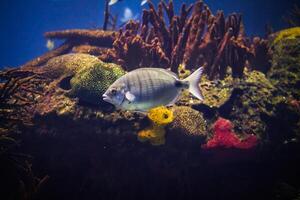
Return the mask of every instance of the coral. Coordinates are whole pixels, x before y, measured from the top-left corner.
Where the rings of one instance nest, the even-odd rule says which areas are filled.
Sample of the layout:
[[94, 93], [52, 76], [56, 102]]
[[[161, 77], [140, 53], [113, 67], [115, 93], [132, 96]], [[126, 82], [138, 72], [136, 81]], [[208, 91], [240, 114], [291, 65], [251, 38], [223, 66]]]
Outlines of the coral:
[[169, 109], [163, 106], [159, 106], [161, 107], [157, 107], [150, 110], [149, 111], [147, 115], [150, 120], [155, 124], [162, 126], [166, 125], [170, 123], [174, 120], [173, 112]]
[[151, 144], [156, 146], [165, 144], [165, 130], [163, 126], [153, 125], [151, 125], [153, 126], [144, 130], [139, 131], [138, 134], [138, 140], [141, 142], [145, 142], [149, 140]]
[[[45, 37], [49, 39], [63, 39], [66, 41], [62, 45], [24, 64], [21, 68], [30, 68], [40, 66], [44, 64], [52, 58], [71, 52], [74, 47], [75, 49], [79, 46], [88, 44], [92, 46], [103, 47], [111, 47], [113, 42], [118, 34], [118, 32], [111, 31], [95, 30], [74, 29], [72, 30], [68, 30], [48, 32], [45, 33]], [[97, 50], [97, 54], [104, 53]]]
[[233, 82], [232, 86], [233, 90], [227, 101], [222, 105], [220, 106], [219, 111], [222, 116], [231, 119], [237, 126], [236, 128], [244, 132], [251, 134], [259, 135], [260, 137], [264, 136], [266, 129], [266, 124], [262, 117], [263, 116], [273, 116], [274, 114], [275, 108], [278, 103], [284, 101], [284, 97], [277, 94], [277, 90], [269, 80], [265, 76], [262, 72], [257, 71], [253, 71], [249, 72], [245, 70], [245, 74], [243, 79]]
[[249, 149], [254, 148], [257, 144], [258, 140], [256, 136], [252, 135], [247, 136], [245, 139], [241, 140], [233, 131], [233, 126], [232, 122], [223, 118], [220, 118], [214, 123], [213, 128], [213, 136], [206, 144], [202, 145], [202, 148], [206, 149], [223, 148], [232, 148], [245, 149]]
[[205, 97], [203, 103], [208, 106], [211, 107], [217, 107], [217, 108], [224, 104], [229, 98], [231, 95], [233, 88], [232, 89], [233, 80], [230, 76], [226, 76], [225, 80], [210, 81], [203, 77], [201, 81], [200, 86], [203, 96]]
[[265, 39], [262, 39], [258, 37], [254, 37], [252, 43], [251, 48], [252, 54], [249, 58], [249, 62], [250, 66], [249, 66], [252, 70], [256, 70], [266, 73], [270, 70], [272, 64], [271, 62], [272, 52], [269, 46], [269, 41]]
[[268, 89], [274, 89], [274, 87], [270, 81], [266, 78], [265, 74], [264, 74], [261, 72], [253, 70], [253, 71], [248, 72], [247, 70], [245, 73], [245, 82], [251, 84], [259, 84], [265, 88]]
[[0, 126], [1, 130], [5, 132], [11, 132], [18, 131], [16, 128], [25, 125], [32, 125], [33, 108], [37, 102], [39, 98], [45, 94], [45, 87], [50, 81], [49, 79], [38, 74], [32, 70], [20, 68], [14, 68], [10, 69], [1, 71], [0, 75], [0, 79], [2, 83], [0, 86], [0, 121], [2, 122]]
[[26, 69], [27, 68], [31, 68], [43, 65], [44, 64], [49, 60], [57, 56], [62, 55], [69, 52], [72, 48], [74, 45], [74, 43], [70, 41], [66, 41], [68, 42], [64, 42], [63, 44], [56, 48], [28, 62], [23, 65], [22, 68]]
[[102, 47], [111, 47], [112, 44], [115, 38], [118, 34], [118, 33], [114, 31], [94, 30], [74, 29], [72, 30], [65, 30], [61, 31], [45, 32], [44, 36], [49, 39], [65, 39], [69, 41], [78, 41], [74, 43], [76, 44], [80, 43], [82, 44], [87, 43], [91, 45], [98, 45]]
[[[239, 77], [243, 76], [243, 71], [248, 59], [252, 69], [260, 69], [265, 72], [269, 69], [269, 47], [264, 39], [257, 38], [251, 42], [245, 35], [241, 14], [233, 13], [226, 17], [222, 11], [218, 11], [215, 16], [210, 10], [209, 7], [200, 0], [189, 6], [182, 4], [179, 15], [176, 16], [172, 0], [168, 4], [163, 1], [159, 2], [157, 10], [149, 0], [149, 10], [143, 10], [141, 23], [130, 20], [119, 32], [99, 30], [81, 30], [77, 29], [71, 30], [49, 32], [45, 33], [45, 38], [56, 39], [66, 39], [66, 44], [70, 44], [72, 51], [89, 53], [98, 56], [101, 60], [118, 64], [128, 71], [141, 67], [157, 67], [170, 68], [174, 72], [195, 69], [201, 66], [205, 65], [205, 71], [209, 76], [209, 80], [218, 77], [224, 79], [228, 65], [232, 70], [232, 76]], [[108, 18], [109, 18], [106, 5], [106, 17], [104, 26], [106, 29]], [[166, 13], [167, 19], [163, 18]], [[48, 61], [43, 58], [43, 62]]]
[[202, 113], [199, 112], [187, 106], [176, 106], [171, 109], [174, 113], [174, 121], [167, 127], [172, 131], [178, 131], [183, 134], [187, 136], [205, 136], [206, 134], [206, 121], [203, 117]]
[[279, 42], [281, 42], [285, 40], [294, 40], [300, 37], [300, 27], [295, 27], [291, 28], [282, 30], [277, 33], [275, 38], [273, 42], [273, 45], [275, 45]]
[[102, 95], [112, 83], [120, 77], [125, 74], [125, 73], [121, 67], [115, 64], [111, 63], [105, 63], [100, 61], [100, 62], [90, 67], [85, 68], [76, 73], [74, 77], [70, 81], [71, 88], [70, 95], [77, 97], [82, 101], [98, 105], [101, 101]]
[[[227, 66], [231, 66], [234, 76], [242, 76], [245, 61], [252, 56], [253, 52], [246, 42], [243, 32], [241, 16], [235, 13], [229, 16], [225, 19], [223, 12], [218, 12], [215, 17], [209, 9], [202, 1], [198, 1], [187, 8], [185, 4], [182, 5], [181, 12], [179, 16], [174, 15], [173, 4], [172, 0], [167, 4], [163, 2], [159, 2], [158, 11], [150, 1], [149, 6], [149, 10], [144, 10], [140, 31], [137, 24], [133, 22], [128, 23], [124, 31], [120, 31], [119, 37], [114, 43], [114, 47], [112, 53], [114, 60], [129, 70], [141, 66], [170, 67], [173, 72], [177, 73], [180, 63], [184, 68], [193, 69], [205, 64], [207, 64], [206, 72], [213, 78], [218, 74], [222, 78]], [[164, 9], [169, 19], [169, 28], [163, 17], [163, 11]], [[192, 14], [189, 17], [189, 13], [193, 10]], [[139, 31], [141, 35], [136, 35]], [[138, 60], [136, 55], [140, 55]]]
[[75, 113], [77, 102], [75, 99], [71, 99], [66, 96], [66, 92], [64, 90], [55, 87], [55, 83], [52, 83], [52, 85], [50, 84], [48, 91], [46, 95], [39, 99], [38, 103], [36, 103], [35, 110], [34, 108], [36, 114], [43, 115], [48, 115], [52, 113], [54, 113], [58, 116], [71, 115]]
[[43, 67], [41, 67], [39, 71], [45, 76], [46, 76], [53, 79], [57, 79], [62, 77], [73, 76], [78, 72], [86, 68], [90, 68], [96, 64], [98, 64], [102, 62], [96, 57], [88, 54], [76, 53], [77, 54], [70, 53], [72, 54], [67, 54], [50, 59]]
[[[280, 39], [275, 40], [273, 48], [272, 67], [269, 73], [267, 74], [272, 83], [278, 88], [279, 88], [282, 94], [287, 97], [291, 96], [296, 99], [300, 99], [300, 91], [296, 88], [299, 88], [300, 84], [300, 41], [299, 32], [300, 28], [294, 28], [281, 31], [277, 37]], [[295, 36], [298, 34], [298, 37]]]
[[165, 143], [165, 126], [170, 123], [174, 120], [173, 112], [169, 109], [163, 106], [160, 106], [149, 110], [147, 115], [151, 122], [151, 126], [148, 128], [144, 130], [139, 131], [138, 134], [138, 140], [142, 142], [148, 141], [149, 140], [152, 145], [161, 145]]
[[181, 64], [180, 64], [178, 68], [178, 77], [181, 79], [187, 78], [191, 73], [191, 71], [187, 69]]

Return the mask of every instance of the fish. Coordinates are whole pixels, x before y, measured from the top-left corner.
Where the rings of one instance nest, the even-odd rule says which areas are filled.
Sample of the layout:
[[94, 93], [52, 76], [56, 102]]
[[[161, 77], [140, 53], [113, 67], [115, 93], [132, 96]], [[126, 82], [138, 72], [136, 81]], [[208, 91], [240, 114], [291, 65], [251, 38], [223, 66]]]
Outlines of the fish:
[[108, 5], [110, 6], [116, 4], [118, 2], [123, 1], [121, 0], [110, 0]]
[[54, 49], [55, 45], [54, 41], [49, 39], [48, 39], [46, 43], [46, 47], [49, 51], [50, 50]]
[[103, 100], [114, 105], [118, 109], [124, 110], [146, 112], [152, 108], [160, 106], [167, 106], [175, 104], [183, 90], [188, 89], [191, 94], [203, 102], [203, 96], [199, 86], [199, 82], [203, 71], [203, 67], [200, 67], [188, 77], [182, 80], [180, 80], [176, 74], [166, 69], [156, 68], [140, 68], [127, 73], [115, 81], [106, 91], [102, 96]]
[[121, 22], [125, 23], [123, 22], [128, 22], [130, 20], [136, 20], [138, 17], [138, 15], [135, 15], [134, 17], [132, 10], [130, 8], [126, 7], [124, 11], [123, 17], [119, 20], [121, 20]]
[[148, 1], [149, 0], [142, 0], [141, 5], [141, 6], [145, 5]]
[[[111, 6], [117, 3], [123, 1], [121, 0], [110, 0], [108, 4], [110, 6]], [[145, 5], [149, 0], [142, 0], [141, 2], [141, 6]]]

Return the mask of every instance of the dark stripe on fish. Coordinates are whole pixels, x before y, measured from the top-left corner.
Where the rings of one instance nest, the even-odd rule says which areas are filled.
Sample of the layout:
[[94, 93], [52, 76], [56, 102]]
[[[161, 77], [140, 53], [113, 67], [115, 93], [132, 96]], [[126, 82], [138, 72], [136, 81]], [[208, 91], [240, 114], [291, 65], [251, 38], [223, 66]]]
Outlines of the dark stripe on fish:
[[153, 94], [153, 87], [154, 83], [153, 85], [153, 80], [152, 80], [150, 72], [147, 70], [146, 69], [146, 73], [147, 77], [146, 75], [148, 82], [149, 80], [149, 85], [148, 83], [149, 88], [147, 88], [148, 93], [147, 94], [147, 99], [148, 97], [150, 101], [151, 100], [153, 99], [152, 96], [154, 96], [149, 94]]
[[129, 79], [128, 78], [124, 78], [126, 82], [126, 85], [129, 92], [131, 88]]

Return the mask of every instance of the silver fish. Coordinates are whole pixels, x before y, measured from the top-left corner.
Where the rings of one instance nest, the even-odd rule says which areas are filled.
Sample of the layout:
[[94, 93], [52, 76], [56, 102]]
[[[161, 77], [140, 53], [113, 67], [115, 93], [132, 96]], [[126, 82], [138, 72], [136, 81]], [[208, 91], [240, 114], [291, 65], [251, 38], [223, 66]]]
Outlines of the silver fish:
[[[118, 2], [123, 1], [121, 0], [110, 0], [109, 2], [109, 6], [111, 6], [117, 3]], [[149, 0], [142, 0], [141, 2], [141, 6], [145, 5]]]
[[201, 67], [184, 80], [179, 80], [176, 74], [168, 70], [157, 68], [142, 68], [134, 70], [124, 75], [115, 81], [107, 90], [103, 95], [103, 100], [112, 104], [119, 108], [124, 110], [141, 111], [143, 112], [155, 107], [165, 105], [171, 105], [175, 103], [183, 90], [188, 89], [197, 99], [203, 100], [202, 94], [198, 85], [203, 71], [203, 67]]

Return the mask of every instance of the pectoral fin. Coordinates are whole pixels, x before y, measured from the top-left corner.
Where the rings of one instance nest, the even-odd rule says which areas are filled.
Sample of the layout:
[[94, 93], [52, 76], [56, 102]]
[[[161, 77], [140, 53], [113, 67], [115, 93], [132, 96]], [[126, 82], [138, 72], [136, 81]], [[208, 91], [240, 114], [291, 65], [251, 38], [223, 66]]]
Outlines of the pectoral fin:
[[130, 102], [133, 102], [135, 99], [136, 98], [134, 94], [133, 94], [128, 91], [125, 93], [125, 95], [126, 99]]

